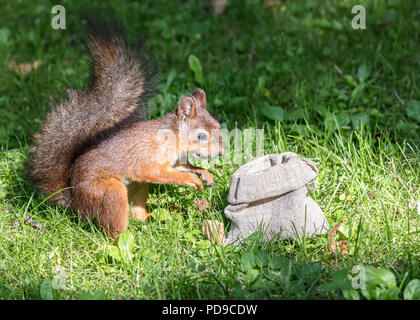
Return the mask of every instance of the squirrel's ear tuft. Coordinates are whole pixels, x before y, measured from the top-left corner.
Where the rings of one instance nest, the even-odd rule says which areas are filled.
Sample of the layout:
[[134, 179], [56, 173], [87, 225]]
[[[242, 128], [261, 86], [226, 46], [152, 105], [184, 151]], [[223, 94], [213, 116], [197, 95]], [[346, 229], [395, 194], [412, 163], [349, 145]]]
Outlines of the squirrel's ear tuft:
[[198, 88], [194, 90], [193, 95], [197, 102], [198, 106], [204, 109], [206, 108], [206, 95], [204, 91], [202, 89]]
[[185, 120], [188, 118], [192, 119], [195, 118], [196, 114], [196, 106], [193, 97], [189, 96], [184, 96], [178, 104], [177, 110], [177, 114], [178, 116], [181, 120]]

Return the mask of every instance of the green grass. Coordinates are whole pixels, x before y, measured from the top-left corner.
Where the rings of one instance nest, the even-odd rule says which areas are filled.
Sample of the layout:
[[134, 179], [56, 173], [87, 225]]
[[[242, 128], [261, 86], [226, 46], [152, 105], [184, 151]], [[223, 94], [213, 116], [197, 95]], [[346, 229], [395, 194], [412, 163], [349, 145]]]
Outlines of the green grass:
[[[262, 1], [232, 1], [224, 14], [214, 17], [205, 9], [204, 1], [198, 4], [169, 1], [134, 1], [115, 6], [103, 1], [89, 1], [93, 8], [113, 7], [133, 35], [142, 34], [146, 41], [149, 59], [160, 69], [159, 93], [151, 102], [151, 117], [156, 118], [171, 110], [180, 96], [198, 86], [204, 88], [208, 96], [210, 112], [227, 128], [265, 128], [265, 153], [295, 152], [314, 161], [320, 170], [312, 196], [322, 208], [331, 227], [342, 221], [340, 238], [348, 240], [348, 253], [335, 255], [329, 252], [327, 235], [290, 241], [260, 242], [258, 233], [240, 247], [212, 247], [202, 234], [201, 227], [204, 219], [218, 219], [229, 225], [223, 214], [231, 175], [240, 165], [218, 162], [208, 168], [215, 175], [216, 189], [196, 192], [185, 187], [157, 185], [151, 189], [150, 208], [156, 218], [146, 223], [130, 221], [129, 230], [134, 237], [131, 259], [113, 260], [108, 255], [110, 242], [94, 224], [82, 224], [72, 212], [48, 205], [24, 177], [24, 165], [29, 145], [45, 114], [68, 88], [82, 88], [87, 78], [87, 66], [82, 62], [86, 55], [82, 45], [82, 27], [74, 11], [85, 7], [79, 2], [61, 1], [67, 12], [67, 30], [52, 30], [50, 23], [52, 2], [25, 3], [0, 1], [4, 13], [0, 21], [0, 267], [0, 299], [85, 298], [87, 293], [114, 299], [201, 299], [254, 298], [343, 299], [343, 290], [327, 288], [326, 283], [338, 283], [336, 271], [369, 265], [390, 270], [395, 276], [400, 298], [409, 281], [420, 278], [420, 233], [417, 201], [420, 197], [419, 120], [415, 112], [420, 100], [419, 80], [420, 54], [420, 15], [413, 1], [281, 1], [285, 8], [265, 9]], [[367, 30], [351, 29], [351, 7], [359, 2], [367, 7]], [[17, 75], [7, 65], [12, 60], [22, 63], [41, 61], [39, 68], [24, 76]], [[63, 269], [66, 289], [51, 289], [50, 279], [58, 276]], [[200, 212], [193, 202], [202, 198], [210, 199], [212, 206], [211, 212]], [[196, 57], [203, 70], [202, 79], [189, 66], [190, 54]], [[28, 215], [43, 225], [39, 231], [24, 221]], [[266, 107], [276, 107], [275, 120], [263, 116]]]

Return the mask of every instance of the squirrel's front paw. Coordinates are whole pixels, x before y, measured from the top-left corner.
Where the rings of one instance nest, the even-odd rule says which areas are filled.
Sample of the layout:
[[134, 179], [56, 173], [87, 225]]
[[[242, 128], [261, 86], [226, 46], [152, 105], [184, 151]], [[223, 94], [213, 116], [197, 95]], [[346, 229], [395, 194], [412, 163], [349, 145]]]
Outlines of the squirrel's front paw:
[[198, 177], [197, 175], [193, 174], [189, 174], [189, 176], [188, 180], [184, 182], [184, 184], [191, 187], [195, 190], [203, 190], [204, 188], [204, 186], [202, 182]]
[[200, 172], [202, 180], [205, 182], [208, 187], [210, 187], [214, 188], [215, 186], [214, 180], [213, 179], [213, 175], [209, 172], [205, 170], [204, 170]]

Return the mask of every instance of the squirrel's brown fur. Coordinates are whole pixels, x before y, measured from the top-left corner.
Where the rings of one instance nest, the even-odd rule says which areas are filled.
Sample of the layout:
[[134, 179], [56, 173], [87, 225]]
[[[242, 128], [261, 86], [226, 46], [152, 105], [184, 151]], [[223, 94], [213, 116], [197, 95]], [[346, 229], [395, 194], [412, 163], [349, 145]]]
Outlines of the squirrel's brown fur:
[[[40, 132], [35, 137], [35, 144], [31, 151], [30, 174], [38, 188], [47, 196], [57, 193], [48, 200], [62, 206], [71, 206], [83, 219], [92, 218], [109, 231], [111, 236], [115, 237], [127, 229], [129, 209], [128, 196], [135, 202], [130, 213], [133, 218], [144, 220], [151, 216], [147, 213], [146, 204], [149, 183], [181, 184], [202, 190], [203, 184], [196, 174], [200, 174], [203, 180], [209, 185], [214, 185], [212, 175], [205, 170], [191, 165], [183, 161], [187, 153], [203, 157], [214, 157], [224, 153], [219, 124], [206, 110], [206, 94], [200, 89], [196, 89], [193, 94], [181, 98], [176, 109], [160, 119], [145, 121], [144, 99], [153, 91], [150, 87], [151, 76], [140, 59], [139, 48], [130, 51], [121, 32], [109, 31], [109, 26], [90, 24], [87, 34], [88, 48], [91, 59], [91, 79], [86, 88], [80, 91], [68, 90], [68, 98], [57, 104], [55, 110], [48, 114]], [[131, 181], [127, 188], [123, 181]]]

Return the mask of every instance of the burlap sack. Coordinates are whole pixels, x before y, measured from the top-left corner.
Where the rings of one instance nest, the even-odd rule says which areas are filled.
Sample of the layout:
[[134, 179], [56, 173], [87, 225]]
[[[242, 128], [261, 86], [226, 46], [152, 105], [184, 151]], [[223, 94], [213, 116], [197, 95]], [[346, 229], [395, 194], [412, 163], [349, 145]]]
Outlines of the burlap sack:
[[299, 236], [310, 236], [316, 234], [324, 234], [328, 232], [329, 225], [322, 211], [315, 201], [308, 196], [307, 184], [317, 176], [319, 169], [309, 160], [302, 158], [291, 152], [280, 154], [271, 154], [256, 159], [240, 167], [231, 177], [231, 184], [228, 197], [229, 204], [225, 209], [225, 216], [233, 222], [226, 239], [225, 245], [234, 243], [238, 244], [254, 232], [259, 231], [264, 232], [263, 240], [267, 241], [277, 234], [281, 239], [292, 238]]

